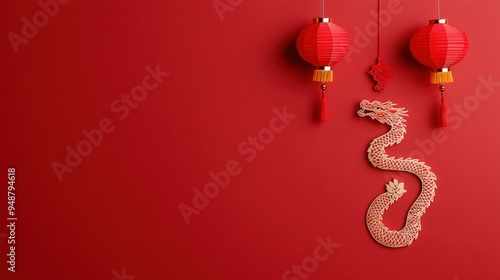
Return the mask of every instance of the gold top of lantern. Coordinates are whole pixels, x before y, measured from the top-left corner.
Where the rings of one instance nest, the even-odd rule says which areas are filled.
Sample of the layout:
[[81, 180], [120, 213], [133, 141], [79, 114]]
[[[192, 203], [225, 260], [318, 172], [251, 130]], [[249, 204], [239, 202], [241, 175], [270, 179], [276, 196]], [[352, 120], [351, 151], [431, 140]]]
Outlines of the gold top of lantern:
[[446, 19], [431, 19], [433, 20], [429, 20], [429, 24], [443, 24], [448, 23], [448, 20]]
[[329, 22], [331, 22], [331, 19], [329, 18], [322, 17], [320, 18], [313, 18], [313, 23]]

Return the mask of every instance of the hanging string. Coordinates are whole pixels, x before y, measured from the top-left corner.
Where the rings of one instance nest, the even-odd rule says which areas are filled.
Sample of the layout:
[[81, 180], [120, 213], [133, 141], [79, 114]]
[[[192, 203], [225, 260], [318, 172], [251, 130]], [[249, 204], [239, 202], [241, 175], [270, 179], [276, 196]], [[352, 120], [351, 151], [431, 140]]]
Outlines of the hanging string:
[[381, 39], [381, 19], [381, 0], [379, 0], [378, 3], [378, 38], [377, 55], [377, 60], [380, 60]]
[[438, 19], [441, 19], [440, 12], [440, 0], [437, 0], [437, 4], [438, 14]]
[[325, 7], [324, 0], [322, 0], [322, 16], [324, 19], [325, 15]]

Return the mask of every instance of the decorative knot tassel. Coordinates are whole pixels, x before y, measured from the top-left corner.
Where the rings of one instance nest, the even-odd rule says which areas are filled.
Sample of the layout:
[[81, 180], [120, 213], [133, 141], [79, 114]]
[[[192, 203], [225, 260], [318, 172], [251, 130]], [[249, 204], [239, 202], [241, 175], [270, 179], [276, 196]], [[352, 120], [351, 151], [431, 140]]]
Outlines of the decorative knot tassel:
[[320, 121], [326, 121], [327, 119], [328, 113], [327, 115], [328, 110], [328, 106], [327, 101], [325, 94], [325, 93], [323, 90], [321, 102], [320, 117]]
[[442, 85], [440, 86], [441, 94], [441, 103], [440, 122], [440, 126], [442, 127], [446, 127], [448, 126], [447, 121], [447, 109], [446, 100], [444, 96], [444, 85]]
[[444, 99], [442, 99], [441, 108], [441, 113], [440, 126], [442, 127], [446, 127], [448, 126], [447, 121], [447, 108], [446, 103]]

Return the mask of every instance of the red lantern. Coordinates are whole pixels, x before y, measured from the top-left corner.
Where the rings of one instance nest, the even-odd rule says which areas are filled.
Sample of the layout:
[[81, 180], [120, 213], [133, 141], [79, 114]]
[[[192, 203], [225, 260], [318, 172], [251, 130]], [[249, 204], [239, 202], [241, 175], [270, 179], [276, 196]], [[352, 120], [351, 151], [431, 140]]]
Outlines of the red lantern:
[[430, 84], [440, 84], [439, 88], [441, 93], [441, 119], [440, 123], [443, 127], [447, 126], [446, 111], [446, 105], [444, 95], [445, 88], [444, 84], [453, 82], [453, 77], [450, 67], [460, 62], [465, 56], [469, 47], [469, 43], [466, 34], [459, 29], [448, 24], [446, 19], [429, 20], [430, 24], [416, 32], [413, 36], [410, 43], [410, 49], [414, 57], [421, 63], [431, 68], [430, 79]]
[[314, 18], [312, 24], [302, 29], [298, 36], [296, 43], [297, 49], [301, 57], [308, 62], [316, 66], [313, 77], [313, 81], [317, 81], [322, 83], [321, 87], [322, 93], [320, 120], [327, 120], [327, 106], [325, 94], [326, 86], [326, 82], [333, 82], [333, 73], [332, 66], [344, 58], [349, 49], [350, 45], [348, 33], [341, 27], [332, 23], [330, 18]]

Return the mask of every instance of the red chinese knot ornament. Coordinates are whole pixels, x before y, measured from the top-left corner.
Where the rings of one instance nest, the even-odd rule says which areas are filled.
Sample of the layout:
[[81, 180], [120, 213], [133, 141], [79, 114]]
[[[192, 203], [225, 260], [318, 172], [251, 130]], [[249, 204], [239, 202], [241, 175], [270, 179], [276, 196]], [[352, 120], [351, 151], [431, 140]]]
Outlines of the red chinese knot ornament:
[[376, 84], [374, 88], [377, 92], [381, 92], [385, 91], [388, 87], [388, 82], [394, 73], [392, 69], [388, 64], [383, 61], [379, 59], [377, 59], [377, 64], [373, 65], [369, 71], [368, 72], [372, 77]]
[[296, 41], [296, 46], [299, 54], [302, 58], [316, 67], [313, 77], [313, 81], [321, 82], [322, 98], [321, 103], [320, 120], [327, 120], [327, 104], [325, 94], [326, 86], [326, 82], [333, 82], [333, 73], [332, 66], [344, 58], [349, 50], [350, 44], [348, 33], [341, 27], [331, 22], [331, 18], [314, 18], [312, 24], [302, 29]]
[[444, 96], [445, 87], [444, 84], [453, 82], [453, 76], [450, 68], [464, 59], [469, 47], [469, 42], [465, 33], [461, 30], [448, 24], [446, 19], [429, 20], [429, 25], [417, 31], [413, 36], [410, 42], [410, 50], [414, 57], [421, 63], [431, 68], [430, 77], [430, 84], [439, 84], [439, 89], [441, 93], [441, 115], [440, 124], [443, 128], [447, 126], [446, 109], [446, 104]]

